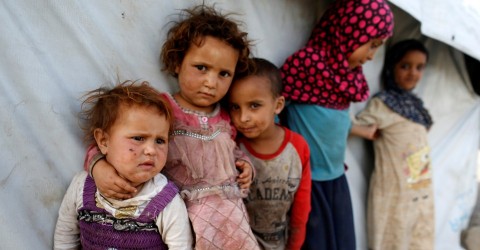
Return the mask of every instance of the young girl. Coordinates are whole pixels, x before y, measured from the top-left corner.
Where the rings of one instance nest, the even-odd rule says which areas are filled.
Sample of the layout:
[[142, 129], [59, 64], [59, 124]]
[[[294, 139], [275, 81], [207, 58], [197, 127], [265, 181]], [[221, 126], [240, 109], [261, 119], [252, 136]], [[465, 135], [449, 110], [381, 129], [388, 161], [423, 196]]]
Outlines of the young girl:
[[293, 250], [299, 250], [305, 239], [306, 224], [310, 210], [311, 177], [310, 172], [310, 154], [308, 145], [302, 136], [290, 130], [275, 123], [275, 117], [284, 109], [285, 99], [281, 94], [282, 88], [280, 73], [275, 65], [264, 59], [254, 58], [255, 69], [244, 76], [235, 79], [229, 91], [229, 97], [230, 115], [235, 126], [241, 134], [238, 138], [238, 145], [248, 154], [254, 165], [256, 172], [256, 178], [250, 188], [250, 193], [245, 199], [246, 206], [250, 217], [250, 225], [262, 249]]
[[105, 156], [106, 161], [113, 164], [120, 175], [131, 182], [139, 191], [135, 197], [125, 200], [118, 200], [107, 198], [98, 191], [93, 180], [84, 171], [76, 175], [69, 186], [60, 208], [54, 238], [54, 249], [192, 249], [193, 241], [185, 205], [178, 193], [178, 188], [163, 175], [159, 173], [165, 165], [168, 148], [169, 131], [173, 122], [170, 104], [145, 82], [135, 85], [130, 82], [126, 82], [111, 89], [97, 89], [88, 94], [83, 106], [92, 105], [84, 110], [86, 139], [90, 142], [95, 142]]
[[314, 29], [307, 45], [289, 57], [281, 68], [284, 85], [283, 94], [290, 103], [285, 110], [286, 124], [289, 128], [305, 137], [311, 150], [312, 190], [312, 208], [307, 226], [307, 237], [304, 245], [304, 249], [355, 249], [355, 237], [352, 207], [348, 185], [345, 175], [344, 156], [351, 123], [348, 109], [351, 102], [366, 100], [369, 94], [367, 83], [363, 74], [361, 65], [371, 59], [377, 50], [393, 32], [393, 16], [385, 0], [337, 0], [331, 4]]
[[[201, 6], [183, 12], [187, 15], [169, 30], [167, 40], [163, 46], [161, 55], [166, 71], [178, 79], [179, 93], [162, 95], [172, 104], [175, 119], [166, 166], [162, 172], [180, 188], [182, 197], [185, 201], [195, 235], [196, 249], [257, 249], [258, 245], [248, 223], [248, 217], [242, 198], [247, 194], [252, 174], [252, 166], [247, 157], [235, 144], [235, 130], [231, 125], [228, 113], [220, 107], [219, 101], [226, 95], [232, 81], [234, 74], [248, 69], [249, 43], [245, 33], [240, 30], [237, 24], [209, 7]], [[108, 181], [108, 177], [100, 172], [109, 167], [102, 161], [93, 169], [96, 183]], [[237, 167], [244, 172], [240, 176], [246, 184], [241, 190], [235, 181], [238, 175]]]
[[[358, 123], [365, 126], [353, 126], [351, 134], [363, 136], [368, 139], [374, 139], [375, 167], [371, 178], [368, 205], [368, 230], [369, 248], [374, 249], [434, 249], [434, 217], [433, 198], [431, 180], [431, 170], [427, 137], [428, 131], [432, 125], [432, 120], [423, 103], [412, 91], [421, 79], [428, 59], [428, 52], [421, 42], [414, 40], [404, 40], [394, 45], [387, 53], [382, 77], [385, 89], [370, 100], [365, 110], [357, 115]], [[380, 133], [376, 133], [377, 127]]]

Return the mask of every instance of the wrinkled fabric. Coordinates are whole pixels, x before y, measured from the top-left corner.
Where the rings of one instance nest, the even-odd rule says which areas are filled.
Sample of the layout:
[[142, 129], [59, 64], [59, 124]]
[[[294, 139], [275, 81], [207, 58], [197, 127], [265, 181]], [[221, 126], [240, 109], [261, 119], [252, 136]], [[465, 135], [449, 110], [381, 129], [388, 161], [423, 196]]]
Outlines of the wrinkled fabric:
[[435, 222], [434, 215], [434, 199], [433, 195], [430, 150], [427, 131], [425, 127], [401, 116], [389, 108], [378, 98], [373, 98], [369, 103], [366, 109], [357, 116], [359, 124], [377, 124], [381, 134], [379, 138], [374, 140], [375, 160], [375, 167], [371, 177], [368, 204], [367, 222], [369, 249], [415, 250], [434, 249]]
[[238, 172], [234, 162], [239, 159], [250, 162], [248, 158], [236, 145], [234, 139], [235, 131], [231, 125], [228, 113], [219, 106], [210, 114], [189, 110], [181, 107], [170, 94], [163, 94], [170, 103], [175, 117], [173, 132], [169, 142], [169, 150], [166, 165], [162, 172], [180, 188], [180, 193], [186, 204], [188, 213], [195, 235], [195, 248], [199, 250], [210, 249], [258, 249], [258, 245], [249, 224], [247, 212], [242, 199], [248, 191], [239, 189], [236, 179]]

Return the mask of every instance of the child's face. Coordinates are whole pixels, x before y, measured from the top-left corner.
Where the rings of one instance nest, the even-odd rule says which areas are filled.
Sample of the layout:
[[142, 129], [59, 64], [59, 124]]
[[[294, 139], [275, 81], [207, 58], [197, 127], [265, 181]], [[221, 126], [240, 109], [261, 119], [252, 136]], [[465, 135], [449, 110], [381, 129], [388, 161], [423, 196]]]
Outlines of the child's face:
[[111, 128], [106, 132], [97, 128], [95, 132], [95, 138], [100, 149], [106, 156], [106, 160], [115, 167], [119, 175], [130, 181], [134, 186], [138, 186], [152, 178], [162, 170], [166, 161], [168, 150], [168, 146], [169, 124], [164, 115], [160, 115], [156, 107], [143, 107], [137, 106], [129, 107], [122, 105], [119, 111], [119, 116]]
[[408, 51], [399, 62], [395, 64], [394, 69], [394, 78], [396, 85], [405, 90], [412, 90], [417, 84], [422, 77], [427, 60], [427, 55], [420, 51]]
[[355, 68], [362, 65], [368, 61], [373, 59], [375, 54], [380, 46], [384, 43], [385, 39], [381, 40], [383, 39], [375, 38], [377, 39], [373, 39], [359, 47], [352, 53], [348, 59], [349, 67], [351, 69]]
[[230, 115], [236, 129], [246, 137], [250, 139], [257, 139], [269, 135], [269, 132], [273, 132], [275, 128], [275, 115], [280, 113], [284, 105], [284, 97], [280, 97], [274, 98], [271, 91], [271, 85], [270, 80], [266, 77], [250, 76], [237, 81], [232, 84], [229, 97]]
[[192, 43], [185, 56], [181, 64], [176, 70], [180, 91], [174, 96], [180, 105], [186, 108], [198, 111], [207, 112], [211, 112], [218, 101], [225, 96], [231, 84], [239, 56], [239, 52], [228, 44], [214, 37], [208, 36], [204, 38], [204, 43], [199, 47]]

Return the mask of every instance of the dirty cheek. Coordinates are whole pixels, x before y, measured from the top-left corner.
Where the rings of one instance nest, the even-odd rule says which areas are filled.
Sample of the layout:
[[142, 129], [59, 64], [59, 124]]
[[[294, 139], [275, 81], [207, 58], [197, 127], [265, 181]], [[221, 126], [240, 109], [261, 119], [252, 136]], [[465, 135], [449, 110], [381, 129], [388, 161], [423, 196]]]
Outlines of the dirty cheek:
[[134, 156], [137, 156], [137, 154], [133, 148], [129, 148], [129, 152], [133, 153]]

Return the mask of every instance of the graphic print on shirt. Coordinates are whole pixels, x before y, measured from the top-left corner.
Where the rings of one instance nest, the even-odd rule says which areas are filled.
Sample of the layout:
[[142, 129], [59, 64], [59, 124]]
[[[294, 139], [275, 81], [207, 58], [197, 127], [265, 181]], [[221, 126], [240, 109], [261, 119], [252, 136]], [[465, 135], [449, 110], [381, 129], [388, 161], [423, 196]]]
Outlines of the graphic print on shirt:
[[430, 160], [429, 156], [430, 148], [426, 146], [416, 150], [413, 150], [407, 154], [406, 161], [407, 165], [405, 171], [408, 177], [407, 180], [409, 187], [413, 189], [419, 189], [424, 187], [430, 185], [431, 181]]
[[291, 206], [296, 192], [300, 184], [302, 169], [301, 161], [292, 145], [287, 145], [281, 154], [276, 156], [272, 159], [261, 159], [249, 154], [256, 171], [256, 178], [251, 187], [249, 195], [245, 200], [246, 205], [249, 211], [253, 211], [249, 216], [252, 229], [262, 240], [269, 242], [285, 242], [286, 238], [286, 233], [285, 229], [288, 225], [289, 219], [287, 213]]

